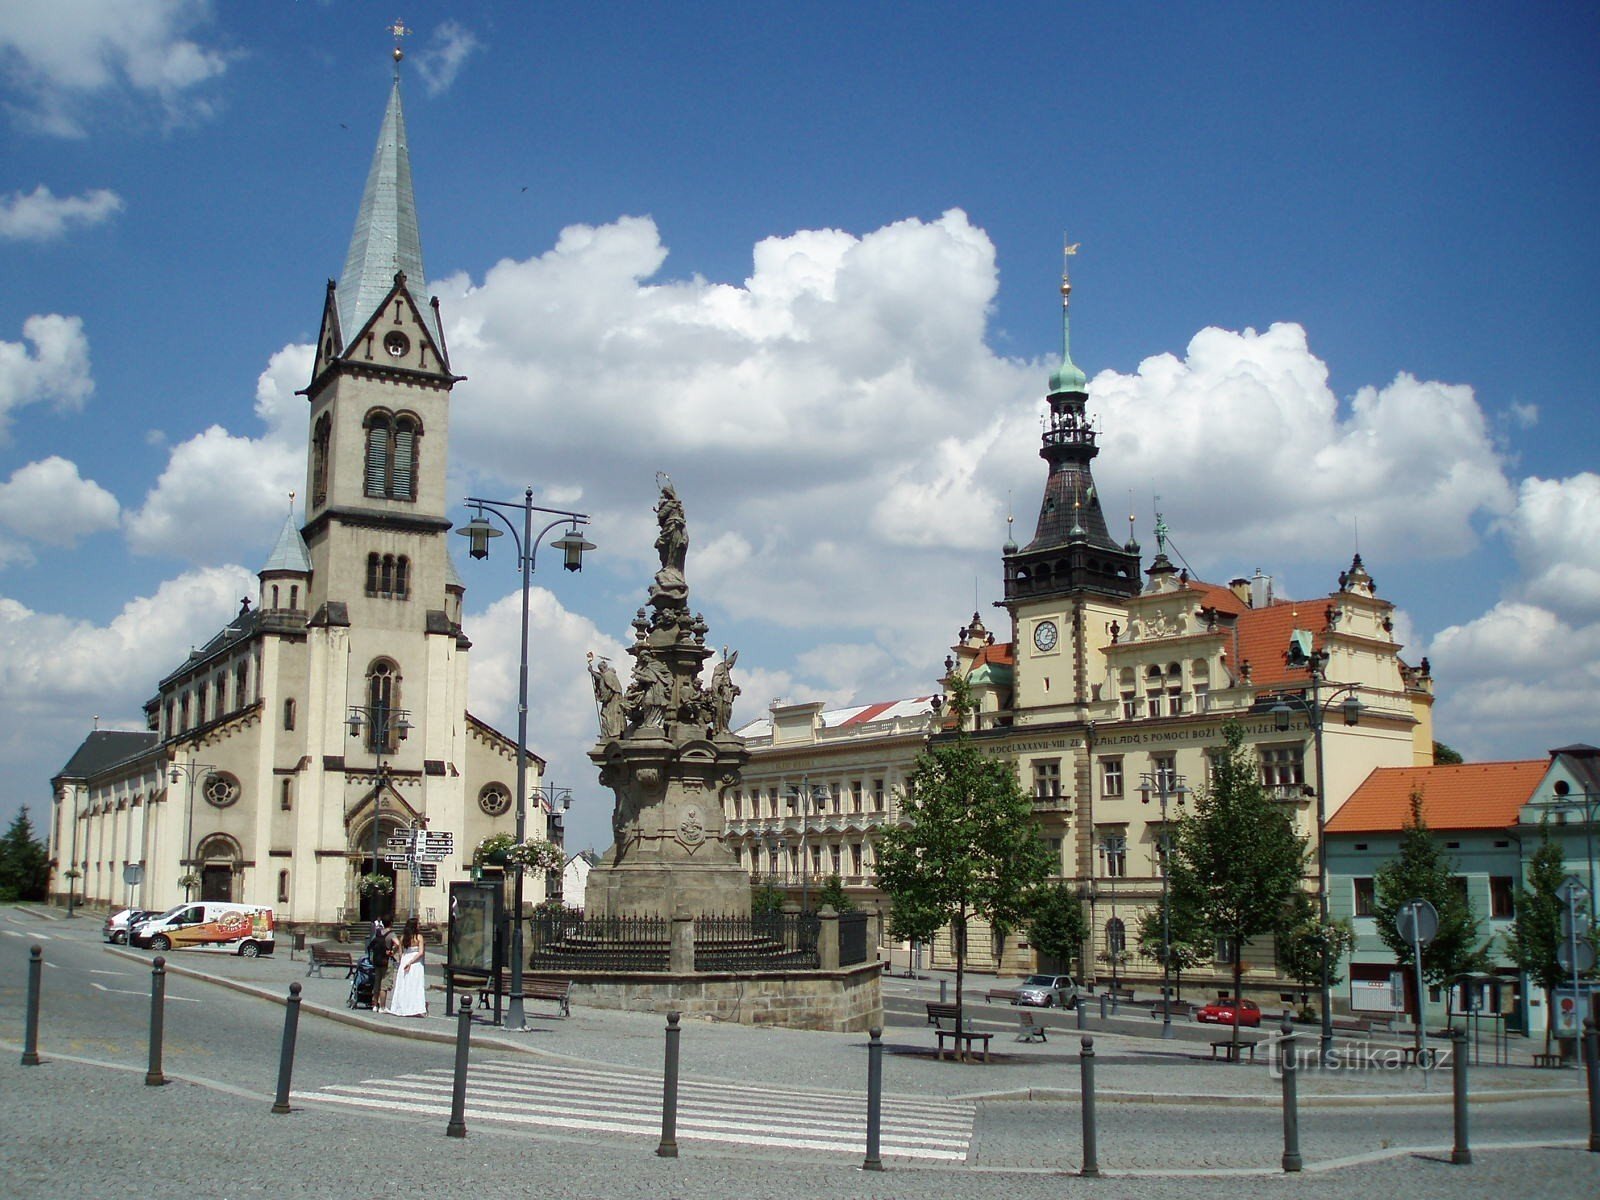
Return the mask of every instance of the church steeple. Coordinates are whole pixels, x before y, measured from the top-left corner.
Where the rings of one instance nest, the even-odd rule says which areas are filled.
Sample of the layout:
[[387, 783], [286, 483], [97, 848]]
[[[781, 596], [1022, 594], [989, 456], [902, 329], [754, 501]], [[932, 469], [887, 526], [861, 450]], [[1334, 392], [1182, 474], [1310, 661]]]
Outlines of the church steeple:
[[[1138, 593], [1138, 551], [1117, 544], [1109, 533], [1089, 464], [1098, 453], [1097, 434], [1086, 415], [1087, 377], [1071, 358], [1068, 307], [1072, 287], [1064, 266], [1061, 290], [1063, 301], [1063, 349], [1061, 365], [1050, 375], [1047, 416], [1039, 455], [1050, 465], [1033, 540], [1021, 549], [1004, 553], [1006, 600], [1089, 591], [1119, 596]], [[1076, 252], [1077, 244], [1066, 246], [1067, 258]]]
[[423, 300], [426, 284], [398, 72], [397, 68], [375, 149], [336, 296], [340, 327], [345, 340], [353, 338], [379, 308], [394, 287], [397, 273], [406, 276], [405, 287], [437, 344], [440, 338], [436, 315]]

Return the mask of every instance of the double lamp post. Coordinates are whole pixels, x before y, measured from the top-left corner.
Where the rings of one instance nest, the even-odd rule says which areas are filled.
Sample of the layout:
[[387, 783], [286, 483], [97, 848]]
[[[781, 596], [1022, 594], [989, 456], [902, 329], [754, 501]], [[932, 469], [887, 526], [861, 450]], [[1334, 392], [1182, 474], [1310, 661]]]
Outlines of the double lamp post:
[[[581, 571], [583, 552], [596, 548], [582, 536], [579, 527], [588, 523], [588, 514], [534, 506], [531, 486], [520, 503], [469, 497], [464, 501], [474, 509], [474, 517], [458, 532], [469, 539], [469, 556], [481, 560], [489, 555], [489, 539], [503, 535], [488, 518], [492, 515], [514, 539], [521, 573], [521, 624], [520, 635], [516, 785], [516, 838], [519, 846], [526, 840], [527, 778], [527, 724], [529, 612], [530, 586], [539, 542], [553, 529], [566, 525], [564, 534], [550, 544], [563, 552], [563, 567], [570, 571]], [[525, 1029], [523, 929], [523, 865], [515, 863], [511, 948], [511, 989], [507, 1014], [508, 1028]], [[532, 529], [534, 512], [556, 516], [535, 536]], [[511, 516], [521, 514], [521, 534]]]
[[1161, 901], [1162, 927], [1162, 1037], [1170, 1040], [1174, 1035], [1171, 1020], [1172, 999], [1170, 978], [1171, 948], [1169, 877], [1170, 873], [1171, 830], [1168, 821], [1168, 802], [1171, 797], [1181, 807], [1189, 794], [1184, 777], [1167, 770], [1141, 773], [1140, 795], [1142, 803], [1148, 804], [1154, 794], [1159, 803], [1161, 830], [1160, 839], [1162, 896]]
[[[372, 875], [379, 875], [382, 861], [380, 821], [388, 775], [386, 755], [394, 752], [399, 741], [407, 737], [412, 727], [407, 710], [391, 707], [385, 698], [375, 695], [373, 704], [349, 707], [346, 720], [350, 737], [359, 738], [364, 728], [369, 731], [369, 746], [374, 752], [376, 763], [372, 821]], [[375, 915], [381, 915], [382, 904], [374, 901], [378, 911]]]

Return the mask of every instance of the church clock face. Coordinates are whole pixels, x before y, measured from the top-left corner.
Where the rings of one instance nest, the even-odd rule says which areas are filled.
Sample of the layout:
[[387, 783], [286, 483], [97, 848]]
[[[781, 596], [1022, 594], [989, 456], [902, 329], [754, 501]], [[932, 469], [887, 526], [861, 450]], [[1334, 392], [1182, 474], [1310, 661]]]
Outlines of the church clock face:
[[1044, 652], [1048, 652], [1056, 646], [1058, 638], [1058, 630], [1056, 624], [1052, 621], [1046, 620], [1038, 623], [1035, 627], [1033, 635], [1033, 642], [1037, 649]]

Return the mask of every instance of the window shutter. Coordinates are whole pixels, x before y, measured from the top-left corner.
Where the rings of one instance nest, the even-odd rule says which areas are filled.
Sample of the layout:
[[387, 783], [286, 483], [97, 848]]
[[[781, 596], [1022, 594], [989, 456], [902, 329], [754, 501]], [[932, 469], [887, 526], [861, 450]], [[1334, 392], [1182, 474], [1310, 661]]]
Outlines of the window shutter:
[[401, 423], [395, 432], [394, 470], [390, 493], [391, 498], [409, 500], [414, 499], [414, 473], [415, 429], [408, 423]]
[[382, 497], [386, 495], [389, 430], [385, 425], [376, 423], [368, 427], [365, 479], [365, 494], [370, 497]]

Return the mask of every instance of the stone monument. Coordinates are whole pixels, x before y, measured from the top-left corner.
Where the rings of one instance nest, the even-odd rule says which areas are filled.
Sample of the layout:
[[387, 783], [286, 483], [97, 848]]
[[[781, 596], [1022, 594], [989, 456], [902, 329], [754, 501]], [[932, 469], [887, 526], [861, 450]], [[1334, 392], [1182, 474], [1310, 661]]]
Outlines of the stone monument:
[[685, 569], [688, 539], [684, 508], [669, 477], [658, 475], [660, 495], [656, 509], [660, 565], [648, 592], [649, 613], [639, 608], [634, 620], [635, 644], [626, 651], [635, 660], [626, 690], [609, 661], [589, 656], [601, 736], [589, 755], [599, 769], [600, 782], [614, 791], [613, 843], [588, 875], [585, 916], [750, 916], [750, 881], [724, 841], [722, 790], [735, 784], [749, 753], [728, 727], [737, 689], [730, 675], [738, 656], [724, 651], [707, 687], [700, 682], [705, 662], [716, 652], [705, 644], [708, 627], [701, 613], [690, 614]]

